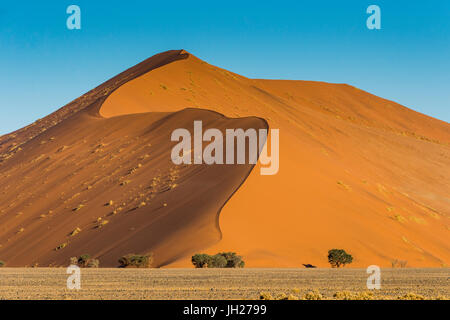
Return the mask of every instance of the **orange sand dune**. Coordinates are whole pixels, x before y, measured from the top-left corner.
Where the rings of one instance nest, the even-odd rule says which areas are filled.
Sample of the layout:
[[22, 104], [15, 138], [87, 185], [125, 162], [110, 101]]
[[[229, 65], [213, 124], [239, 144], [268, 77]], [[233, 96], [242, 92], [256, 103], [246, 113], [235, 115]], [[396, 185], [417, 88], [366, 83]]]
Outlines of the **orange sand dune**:
[[[449, 264], [450, 125], [348, 85], [305, 81], [264, 80], [250, 79], [210, 65], [184, 51], [171, 51], [153, 57], [110, 80], [51, 115], [26, 128], [0, 138], [0, 175], [5, 182], [0, 191], [0, 259], [16, 265], [38, 263], [63, 264], [69, 256], [87, 252], [100, 258], [103, 265], [114, 265], [119, 254], [153, 250], [158, 265], [188, 266], [193, 252], [235, 251], [241, 253], [250, 267], [292, 267], [307, 263], [327, 267], [327, 249], [344, 248], [355, 257], [352, 266], [363, 267], [373, 264], [389, 267], [394, 259], [407, 260], [409, 266], [441, 266]], [[251, 170], [251, 166], [196, 166], [178, 169], [170, 163], [170, 129], [203, 119], [223, 130], [227, 126], [265, 127], [259, 117], [267, 120], [270, 128], [280, 128], [280, 171], [275, 176], [260, 176], [258, 164], [236, 193], [226, 202]], [[185, 185], [168, 192], [156, 193], [147, 205], [129, 213], [119, 213], [109, 218], [110, 209], [101, 204], [112, 198], [128, 198], [131, 208], [141, 202], [140, 196], [158, 174], [170, 180], [170, 171], [185, 169], [178, 175]], [[120, 186], [122, 175], [140, 164], [130, 184]], [[86, 225], [78, 235], [68, 238], [67, 233], [80, 224]], [[93, 229], [99, 216], [111, 221], [98, 229]], [[231, 118], [251, 117], [231, 120], [207, 111], [184, 108], [210, 109]], [[86, 204], [76, 214], [70, 210], [79, 204]], [[68, 246], [56, 251], [52, 248], [68, 241]], [[158, 130], [146, 130], [156, 123]], [[217, 222], [217, 213], [226, 201]]]

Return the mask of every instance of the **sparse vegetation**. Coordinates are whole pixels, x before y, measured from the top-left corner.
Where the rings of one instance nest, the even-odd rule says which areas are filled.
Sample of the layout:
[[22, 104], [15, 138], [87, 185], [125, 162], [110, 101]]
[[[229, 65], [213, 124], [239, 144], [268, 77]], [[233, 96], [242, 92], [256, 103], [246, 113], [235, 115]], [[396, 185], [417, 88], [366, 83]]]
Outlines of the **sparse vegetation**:
[[413, 293], [410, 292], [402, 296], [397, 297], [398, 300], [425, 300], [425, 297], [421, 295]]
[[333, 268], [338, 268], [341, 266], [352, 263], [353, 259], [353, 257], [342, 249], [332, 249], [328, 251], [328, 260], [330, 264]]
[[312, 291], [308, 291], [305, 295], [304, 298], [304, 300], [321, 300], [323, 299], [323, 295], [316, 289]]
[[1, 260], [0, 261], [0, 267], [1, 267], [5, 266], [5, 262]]
[[397, 267], [401, 268], [405, 268], [407, 264], [407, 261], [405, 260], [400, 260], [394, 259], [396, 260], [391, 261], [392, 268], [397, 268]]
[[125, 180], [121, 182], [120, 185], [120, 186], [124, 186], [130, 183], [132, 181], [130, 180]]
[[121, 268], [131, 267], [140, 268], [149, 268], [152, 266], [153, 260], [153, 253], [150, 253], [145, 255], [129, 254], [122, 257], [118, 260], [119, 263]]
[[375, 298], [374, 293], [369, 291], [359, 292], [353, 293], [349, 291], [338, 291], [332, 296], [337, 300], [372, 300]]
[[[65, 274], [65, 269], [53, 269], [61, 266], [56, 264], [45, 265], [52, 268], [29, 268], [1, 269], [0, 299], [65, 299], [69, 298], [84, 299], [191, 299], [195, 300], [218, 299], [234, 299], [238, 300], [269, 299], [293, 300], [316, 299], [320, 293], [322, 300], [350, 299], [365, 300], [386, 300], [407, 299], [448, 300], [450, 296], [447, 280], [449, 269], [437, 268], [428, 268], [384, 269], [384, 280], [381, 290], [362, 291], [368, 275], [360, 269], [339, 269], [323, 268], [306, 270], [302, 268], [290, 269], [235, 269], [221, 268], [209, 269], [205, 272], [197, 272], [202, 270], [169, 268], [161, 270], [138, 268], [129, 270], [104, 268], [100, 269], [83, 268], [83, 287], [89, 289], [71, 293], [61, 289], [61, 281]], [[117, 289], [111, 291], [111, 283]], [[79, 258], [73, 257], [76, 265]], [[11, 266], [8, 259], [6, 266]], [[18, 272], [23, 276], [17, 277]]]
[[98, 229], [103, 227], [104, 226], [110, 222], [107, 220], [106, 220], [99, 218], [99, 220], [97, 220], [97, 223], [95, 227], [94, 228]]
[[349, 191], [351, 190], [351, 187], [343, 182], [341, 181], [337, 181], [337, 184], [345, 189]]
[[331, 296], [333, 297], [326, 297], [322, 294], [316, 289], [308, 291], [301, 299], [298, 295], [300, 292], [293, 290], [294, 294], [287, 294], [283, 292], [279, 293], [274, 297], [270, 292], [260, 292], [259, 297], [260, 300], [395, 300], [448, 300], [448, 298], [440, 295], [435, 297], [426, 297], [422, 295], [411, 292], [406, 294], [397, 296], [385, 295], [375, 295], [375, 293], [371, 291], [355, 292], [348, 291], [346, 290], [342, 291], [338, 291]]

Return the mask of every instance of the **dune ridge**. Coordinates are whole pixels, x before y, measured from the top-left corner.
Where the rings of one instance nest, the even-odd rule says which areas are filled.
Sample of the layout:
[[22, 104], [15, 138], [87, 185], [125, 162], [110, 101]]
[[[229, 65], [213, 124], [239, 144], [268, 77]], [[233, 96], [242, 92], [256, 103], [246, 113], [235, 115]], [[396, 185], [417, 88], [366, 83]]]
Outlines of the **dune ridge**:
[[[327, 267], [326, 251], [335, 247], [344, 248], [355, 256], [353, 266], [363, 267], [372, 264], [389, 267], [394, 260], [408, 261], [409, 266], [444, 266], [449, 264], [450, 250], [448, 243], [450, 191], [450, 125], [348, 85], [307, 81], [251, 79], [208, 64], [183, 50], [173, 50], [154, 56], [113, 78], [45, 118], [11, 134], [0, 137], [0, 175], [5, 183], [0, 190], [0, 258], [14, 265], [34, 264], [64, 264], [68, 256], [88, 251], [109, 266], [113, 266], [119, 254], [153, 250], [159, 266], [189, 266], [192, 253], [203, 250], [209, 253], [232, 250], [241, 253], [250, 267], [294, 267], [306, 263]], [[145, 205], [127, 214], [117, 213], [108, 219], [111, 209], [101, 203], [122, 196], [124, 188], [134, 185], [128, 197], [135, 197], [144, 191], [159, 173], [170, 180], [171, 169], [167, 134], [177, 125], [185, 125], [204, 118], [211, 127], [268, 127], [280, 129], [280, 172], [274, 176], [260, 176], [258, 166], [219, 166], [212, 168], [184, 168], [184, 190], [159, 193]], [[70, 238], [66, 246], [57, 250], [69, 229], [82, 222], [93, 229]], [[134, 169], [137, 181], [120, 185], [128, 170]], [[60, 183], [85, 170], [83, 178], [59, 188]], [[85, 213], [85, 218], [72, 219], [72, 210], [83, 204], [76, 212]], [[160, 217], [160, 207], [169, 208], [175, 203], [178, 207]], [[186, 210], [191, 218], [184, 226], [178, 223]], [[183, 199], [187, 192], [199, 188], [189, 201]], [[93, 175], [99, 180], [86, 185], [84, 180]], [[140, 170], [147, 167], [160, 168], [160, 172]], [[141, 131], [157, 123], [158, 130]], [[138, 206], [144, 200], [126, 199]], [[82, 192], [89, 188], [85, 193], [95, 195], [86, 200]], [[100, 212], [107, 224], [97, 221]], [[169, 194], [173, 195], [165, 207], [165, 197]], [[41, 174], [50, 168], [53, 176]], [[45, 219], [54, 215], [54, 223]], [[209, 198], [201, 194], [209, 190]], [[131, 154], [123, 157], [124, 149]]]

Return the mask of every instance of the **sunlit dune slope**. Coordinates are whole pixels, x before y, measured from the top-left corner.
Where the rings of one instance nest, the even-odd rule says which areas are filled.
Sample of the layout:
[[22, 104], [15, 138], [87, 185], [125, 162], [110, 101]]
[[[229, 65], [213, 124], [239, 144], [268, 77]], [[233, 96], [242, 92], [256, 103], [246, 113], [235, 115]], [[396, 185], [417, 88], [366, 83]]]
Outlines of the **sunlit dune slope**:
[[[87, 253], [99, 257], [103, 265], [115, 265], [119, 254], [154, 251], [157, 265], [188, 266], [193, 252], [235, 251], [243, 255], [247, 266], [283, 267], [301, 266], [302, 262], [326, 267], [328, 248], [343, 248], [354, 256], [353, 266], [365, 267], [371, 264], [390, 266], [393, 260], [406, 260], [409, 266], [440, 266], [449, 264], [450, 162], [450, 125], [348, 85], [306, 81], [264, 80], [250, 79], [208, 64], [184, 51], [170, 51], [151, 58], [117, 76], [40, 121], [11, 134], [0, 137], [0, 176], [3, 182], [0, 188], [0, 259], [14, 265], [34, 264], [65, 264], [69, 256]], [[205, 120], [211, 128], [262, 128], [266, 125], [262, 118], [272, 127], [280, 130], [280, 171], [274, 176], [261, 176], [259, 166], [199, 165], [176, 167], [170, 161], [170, 131], [177, 127], [191, 128], [193, 120]], [[177, 176], [176, 188], [165, 191], [173, 179]], [[161, 189], [149, 189], [156, 177]], [[78, 227], [83, 231], [72, 237], [67, 234]], [[103, 205], [113, 199], [113, 206]], [[109, 215], [120, 207], [119, 213]]]
[[[354, 266], [381, 265], [389, 267], [394, 260], [407, 260], [409, 266], [441, 266], [449, 263], [450, 256], [448, 216], [450, 205], [450, 125], [348, 85], [306, 81], [264, 80], [250, 79], [208, 64], [191, 55], [187, 58], [154, 70], [123, 85], [106, 100], [99, 112], [106, 117], [137, 112], [160, 111], [175, 111], [187, 107], [211, 109], [231, 117], [256, 116], [266, 119], [270, 127], [280, 129], [280, 172], [274, 176], [261, 176], [257, 167], [245, 183], [226, 205], [220, 216], [223, 239], [216, 245], [206, 251], [212, 253], [222, 250], [232, 250], [243, 254], [249, 266], [300, 266], [304, 262], [326, 267], [328, 248], [343, 248], [354, 254]], [[188, 257], [173, 266], [187, 266], [190, 262]]]

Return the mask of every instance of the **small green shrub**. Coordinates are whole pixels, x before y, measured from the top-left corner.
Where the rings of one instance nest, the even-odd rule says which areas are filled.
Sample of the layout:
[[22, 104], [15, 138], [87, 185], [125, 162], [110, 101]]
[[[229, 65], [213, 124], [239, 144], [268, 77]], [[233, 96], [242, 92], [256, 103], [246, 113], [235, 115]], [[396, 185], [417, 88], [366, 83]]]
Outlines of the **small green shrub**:
[[353, 257], [349, 254], [344, 251], [346, 250], [340, 249], [332, 249], [328, 251], [328, 260], [331, 266], [334, 268], [334, 267], [339, 268], [341, 265], [344, 266], [347, 264], [349, 264], [353, 261]]
[[3, 267], [5, 264], [5, 262], [0, 260], [0, 267]]
[[120, 267], [124, 268], [128, 267], [143, 268], [150, 268], [153, 262], [153, 253], [149, 253], [151, 254], [143, 255], [129, 254], [122, 257], [118, 260]]

